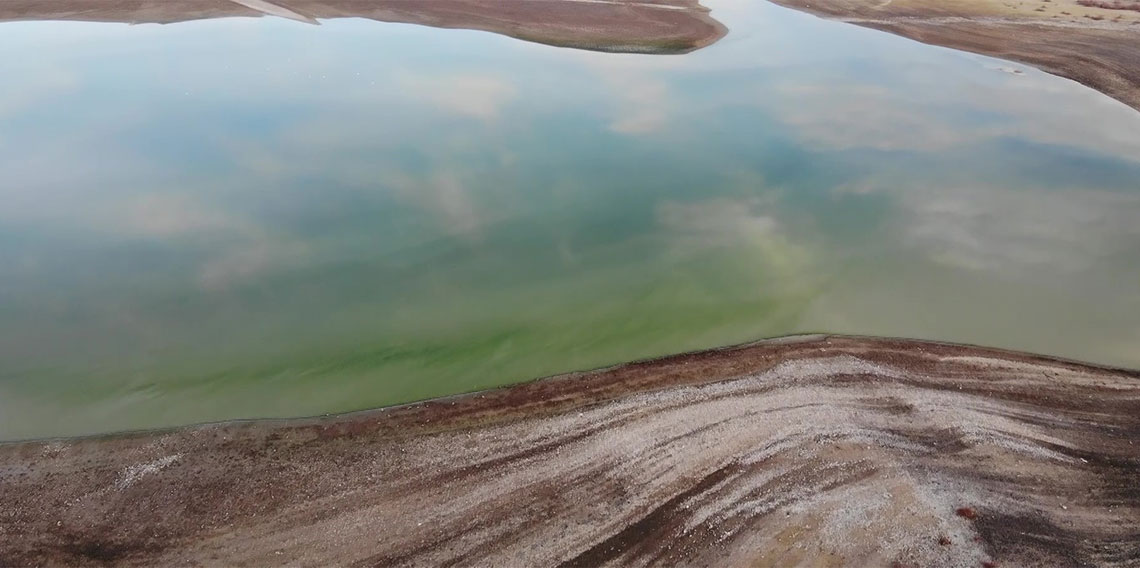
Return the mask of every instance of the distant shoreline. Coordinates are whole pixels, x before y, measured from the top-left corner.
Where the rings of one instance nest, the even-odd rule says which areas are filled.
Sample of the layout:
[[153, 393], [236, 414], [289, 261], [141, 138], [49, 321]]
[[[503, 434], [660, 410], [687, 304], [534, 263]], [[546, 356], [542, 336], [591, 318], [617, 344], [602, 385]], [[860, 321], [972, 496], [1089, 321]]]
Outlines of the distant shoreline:
[[[323, 19], [355, 17], [436, 27], [481, 30], [553, 46], [615, 53], [684, 54], [711, 45], [729, 32], [698, 0], [511, 0], [431, 0], [231, 0], [204, 3], [200, 0], [143, 0], [128, 5], [112, 0], [33, 0], [0, 5], [0, 21], [59, 20], [162, 24], [214, 18], [276, 16], [314, 24]], [[918, 41], [1020, 62], [1084, 84], [1140, 111], [1140, 1], [1134, 0], [883, 0], [771, 0], [777, 4], [823, 17], [889, 32]]]
[[780, 565], [817, 560], [853, 565], [1060, 564], [1125, 565], [1140, 558], [1135, 531], [1140, 512], [1140, 373], [994, 349], [910, 340], [835, 336], [804, 336], [672, 356], [407, 405], [322, 418], [227, 422], [164, 431], [0, 444], [0, 564], [299, 564], [436, 565], [448, 562], [581, 565], [654, 563], [739, 565], [766, 559]]
[[709, 11], [696, 0], [510, 0], [294, 0], [142, 0], [126, 3], [113, 0], [33, 0], [0, 4], [0, 21], [57, 20], [165, 24], [217, 18], [274, 16], [316, 25], [321, 19], [362, 18], [385, 22], [416, 24], [430, 27], [481, 30], [542, 44], [595, 51], [664, 54], [686, 53], [714, 43], [728, 33], [725, 26], [709, 16]]
[[[776, 4], [830, 19], [888, 32], [925, 43], [1016, 61], [1081, 83], [1140, 111], [1140, 1], [1102, 2], [1094, 0], [964, 0], [949, 2], [930, 0], [773, 0]], [[1131, 6], [1131, 9], [1103, 7], [1112, 5]], [[1057, 112], [1074, 112], [1070, 108]]]

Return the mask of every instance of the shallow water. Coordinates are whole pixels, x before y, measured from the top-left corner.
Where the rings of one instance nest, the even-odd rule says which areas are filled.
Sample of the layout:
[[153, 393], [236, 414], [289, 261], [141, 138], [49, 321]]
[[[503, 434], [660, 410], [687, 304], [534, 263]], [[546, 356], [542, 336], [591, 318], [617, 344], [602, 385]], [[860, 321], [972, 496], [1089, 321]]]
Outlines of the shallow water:
[[0, 439], [89, 433], [243, 417], [312, 415], [398, 403], [634, 359], [790, 333], [822, 331], [939, 339], [1017, 349], [1140, 368], [1140, 113], [1074, 83], [1015, 64], [916, 43], [874, 31], [828, 22], [753, 0], [709, 2], [730, 34], [709, 47], [683, 56], [609, 54], [554, 48], [486, 33], [344, 19], [313, 26], [282, 19], [222, 19], [165, 26], [45, 22], [0, 23]]

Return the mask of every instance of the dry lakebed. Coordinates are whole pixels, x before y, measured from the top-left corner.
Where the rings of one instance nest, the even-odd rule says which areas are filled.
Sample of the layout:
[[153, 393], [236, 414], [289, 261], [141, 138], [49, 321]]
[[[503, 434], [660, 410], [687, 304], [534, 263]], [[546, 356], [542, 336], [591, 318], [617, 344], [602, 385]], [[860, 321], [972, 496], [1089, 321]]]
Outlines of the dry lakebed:
[[1136, 566], [1140, 554], [1140, 374], [997, 350], [927, 342], [835, 336], [804, 336], [663, 358], [399, 407], [317, 419], [220, 423], [163, 431], [0, 445], [0, 565], [481, 565], [1046, 566]]

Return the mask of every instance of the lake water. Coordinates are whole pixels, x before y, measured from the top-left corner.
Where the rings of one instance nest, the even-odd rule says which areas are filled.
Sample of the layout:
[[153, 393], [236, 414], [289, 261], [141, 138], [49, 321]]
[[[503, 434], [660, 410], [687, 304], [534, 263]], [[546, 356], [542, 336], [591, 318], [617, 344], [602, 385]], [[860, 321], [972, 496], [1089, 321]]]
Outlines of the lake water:
[[344, 19], [315, 26], [278, 18], [209, 20], [164, 26], [49, 22], [0, 23], [0, 439], [79, 434], [245, 417], [314, 415], [399, 403], [635, 359], [799, 332], [832, 332], [928, 338], [1010, 348], [1140, 368], [1140, 114], [1089, 89], [1017, 64], [926, 46], [890, 35], [821, 20], [754, 0], [716, 0], [711, 14], [731, 30], [723, 41], [686, 55], [609, 54], [550, 47], [488, 33]]

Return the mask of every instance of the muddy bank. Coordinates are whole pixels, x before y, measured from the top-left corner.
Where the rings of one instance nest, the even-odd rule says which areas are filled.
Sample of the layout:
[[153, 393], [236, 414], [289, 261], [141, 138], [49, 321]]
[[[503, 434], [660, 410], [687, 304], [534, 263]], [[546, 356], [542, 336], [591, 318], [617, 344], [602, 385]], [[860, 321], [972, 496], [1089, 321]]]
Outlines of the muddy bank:
[[229, 423], [150, 433], [0, 445], [0, 564], [411, 565], [814, 565], [898, 566], [1135, 565], [1140, 562], [1140, 374], [988, 349], [910, 341], [839, 337], [808, 337], [670, 357], [402, 407], [320, 419]]
[[[8, 0], [0, 4], [0, 22], [22, 20], [65, 20], [165, 24], [210, 18], [279, 16], [315, 24], [321, 19], [360, 17], [379, 21], [487, 31], [537, 43], [597, 51], [669, 54], [690, 52], [719, 41], [728, 31], [698, 0], [436, 0], [124, 0]], [[1085, 84], [1140, 110], [1140, 4], [1125, 0], [958, 0], [951, 2], [916, 0], [772, 0], [781, 5], [938, 45], [1019, 61]]]
[[1103, 2], [1099, 0], [957, 0], [949, 2], [929, 0], [771, 0], [778, 4], [825, 17], [885, 31], [927, 43], [1018, 61], [1084, 84], [1140, 110], [1140, 2]]
[[418, 24], [435, 27], [481, 30], [544, 44], [608, 52], [683, 53], [711, 44], [725, 35], [727, 28], [709, 16], [709, 11], [696, 0], [623, 0], [619, 2], [590, 0], [324, 0], [6, 0], [0, 3], [0, 21], [25, 20], [63, 20], [166, 24], [211, 18], [276, 16], [312, 23], [322, 19], [358, 17], [387, 22]]

